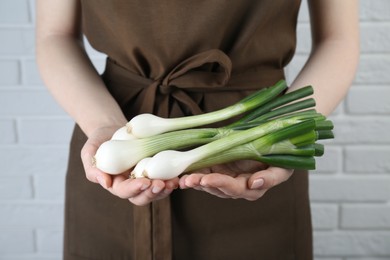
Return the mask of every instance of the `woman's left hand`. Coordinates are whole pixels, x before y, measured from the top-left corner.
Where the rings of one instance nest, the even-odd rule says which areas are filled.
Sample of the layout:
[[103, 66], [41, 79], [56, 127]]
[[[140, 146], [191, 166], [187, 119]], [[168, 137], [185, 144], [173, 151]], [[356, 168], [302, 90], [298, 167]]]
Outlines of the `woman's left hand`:
[[267, 190], [289, 179], [293, 172], [293, 170], [269, 166], [253, 161], [238, 161], [229, 164], [219, 165], [189, 174], [183, 175], [179, 181], [180, 188], [184, 189], [191, 188], [198, 190], [204, 191], [221, 198], [245, 199], [251, 201], [257, 200], [264, 195]]

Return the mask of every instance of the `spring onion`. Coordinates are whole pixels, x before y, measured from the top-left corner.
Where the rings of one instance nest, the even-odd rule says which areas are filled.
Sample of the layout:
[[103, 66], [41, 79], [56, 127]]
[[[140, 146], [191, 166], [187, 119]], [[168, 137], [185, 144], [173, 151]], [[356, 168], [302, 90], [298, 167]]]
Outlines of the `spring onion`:
[[[255, 140], [223, 151], [210, 156], [189, 165], [184, 172], [192, 171], [218, 164], [226, 163], [237, 160], [256, 160], [262, 162], [266, 162], [270, 165], [281, 166], [283, 162], [285, 168], [305, 169], [307, 170], [315, 168], [315, 163], [314, 156], [322, 156], [324, 149], [323, 145], [313, 143], [318, 136], [314, 130], [321, 121], [307, 120], [300, 123], [295, 124], [270, 133]], [[153, 163], [152, 158], [148, 157], [140, 161], [140, 162], [133, 171], [131, 176], [135, 178], [139, 177], [162, 178], [162, 176], [158, 176], [150, 175], [148, 171], [148, 164]], [[184, 163], [174, 158], [178, 154], [174, 151], [163, 152], [168, 155], [173, 156], [173, 163]], [[301, 146], [301, 143], [310, 143], [309, 145]], [[295, 157], [299, 157], [295, 162], [291, 159]]]
[[112, 140], [132, 140], [136, 139], [136, 137], [127, 131], [127, 127], [126, 126], [119, 128], [113, 135], [111, 139]]
[[[285, 168], [289, 168], [311, 170], [315, 169], [315, 161], [313, 157], [323, 156], [324, 150], [324, 146], [321, 144], [313, 143], [320, 139], [326, 139], [330, 136], [321, 136], [313, 133], [313, 131], [304, 132], [311, 129], [310, 122], [303, 122], [269, 134], [251, 142], [238, 146], [232, 148], [193, 164], [186, 169], [186, 171], [192, 171], [218, 164], [226, 163], [237, 160], [255, 160], [275, 166], [280, 166], [283, 160], [287, 164], [281, 165]], [[299, 158], [294, 162], [291, 158]], [[317, 129], [317, 121], [315, 124], [315, 129]], [[315, 140], [311, 137], [316, 136]]]
[[150, 161], [151, 157], [146, 157], [141, 160], [140, 160], [132, 171], [130, 177], [134, 179], [135, 178], [140, 178], [145, 177], [144, 174], [144, 170], [149, 161]]
[[241, 131], [219, 139], [209, 143], [187, 151], [181, 151], [167, 150], [160, 152], [153, 156], [151, 160], [147, 164], [145, 168], [144, 175], [153, 179], [170, 179], [178, 176], [186, 170], [190, 165], [200, 161], [238, 145], [240, 145], [251, 141], [270, 133], [301, 122], [306, 120], [306, 118], [297, 116], [297, 117], [285, 119], [280, 119], [271, 121], [250, 129]]
[[232, 131], [227, 129], [208, 128], [206, 129], [189, 129], [166, 133], [159, 135], [146, 138], [127, 140], [114, 140], [112, 139], [103, 143], [98, 149], [94, 157], [96, 167], [105, 172], [111, 174], [119, 174], [131, 168], [145, 157], [151, 156], [160, 151], [167, 149], [180, 149], [209, 142], [224, 135], [227, 135]]
[[[281, 95], [287, 87], [285, 81], [280, 81], [273, 86], [259, 91], [228, 107], [212, 112], [199, 115], [176, 118], [163, 118], [148, 114], [143, 114], [135, 117], [124, 126], [116, 131], [110, 140], [101, 145], [94, 156], [96, 167], [109, 174], [120, 174], [131, 170], [131, 178], [145, 177], [164, 180], [173, 178], [185, 172], [242, 159], [256, 160], [267, 164], [286, 168], [303, 169], [315, 169], [315, 157], [320, 156], [324, 153], [324, 146], [315, 142], [321, 139], [333, 138], [333, 123], [314, 109], [315, 103], [314, 98], [306, 98], [313, 93], [313, 88], [309, 86]], [[239, 115], [244, 115], [232, 124], [217, 128], [196, 128], [204, 125], [221, 121]]]
[[216, 111], [198, 115], [176, 118], [163, 118], [150, 114], [143, 114], [136, 116], [129, 121], [126, 126], [127, 126], [128, 132], [139, 138], [143, 138], [171, 131], [196, 127], [225, 120], [244, 113], [262, 105], [273, 99], [284, 91], [287, 87], [286, 82], [282, 80], [273, 86], [261, 90], [243, 99], [237, 103], [222, 109]]
[[[243, 123], [244, 122], [249, 122], [269, 112], [273, 109], [280, 107], [294, 101], [311, 95], [314, 91], [312, 86], [308, 86], [301, 88], [288, 93], [277, 98], [255, 109], [243, 117], [239, 120], [229, 125], [229, 127], [235, 126]], [[290, 110], [286, 112], [293, 112], [295, 108], [291, 107], [290, 106]], [[297, 111], [298, 107], [294, 107], [297, 108], [295, 111]], [[269, 115], [267, 118], [271, 118]], [[306, 108], [308, 107], [303, 107]]]

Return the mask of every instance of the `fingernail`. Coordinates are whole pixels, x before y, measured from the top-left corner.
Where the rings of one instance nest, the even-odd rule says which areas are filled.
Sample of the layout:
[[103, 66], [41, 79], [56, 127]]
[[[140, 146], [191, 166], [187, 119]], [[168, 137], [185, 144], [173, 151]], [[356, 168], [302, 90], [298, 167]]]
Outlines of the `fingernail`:
[[255, 180], [254, 180], [251, 186], [251, 189], [258, 189], [262, 187], [264, 183], [264, 179], [260, 178]]
[[155, 186], [152, 188], [152, 193], [156, 193], [155, 194], [159, 193], [162, 189], [161, 187]]
[[103, 188], [107, 189], [107, 185], [104, 179], [105, 178], [100, 177], [102, 176], [97, 176], [96, 178], [98, 182]]

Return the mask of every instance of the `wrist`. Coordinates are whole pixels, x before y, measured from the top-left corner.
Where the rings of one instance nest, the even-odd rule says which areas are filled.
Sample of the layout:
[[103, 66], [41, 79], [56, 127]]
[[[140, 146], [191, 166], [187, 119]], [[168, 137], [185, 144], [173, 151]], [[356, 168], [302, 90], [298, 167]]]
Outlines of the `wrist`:
[[96, 130], [101, 129], [113, 129], [113, 131], [122, 127], [127, 123], [127, 119], [123, 116], [118, 116], [114, 117], [110, 116], [105, 117], [101, 116], [102, 117], [99, 117], [94, 120], [89, 121], [89, 122], [84, 124], [80, 124], [80, 126], [83, 131], [86, 135], [88, 137], [90, 137]]

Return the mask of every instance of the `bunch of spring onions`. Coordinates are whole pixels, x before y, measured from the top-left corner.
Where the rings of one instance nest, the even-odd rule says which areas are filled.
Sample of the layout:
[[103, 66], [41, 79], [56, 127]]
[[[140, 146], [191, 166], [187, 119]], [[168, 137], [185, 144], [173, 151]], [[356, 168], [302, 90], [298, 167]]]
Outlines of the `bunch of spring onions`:
[[[333, 123], [324, 116], [313, 109], [315, 102], [313, 98], [308, 97], [313, 94], [313, 89], [310, 85], [283, 95], [287, 87], [286, 83], [282, 80], [272, 86], [256, 92], [237, 103], [217, 111], [199, 115], [176, 118], [163, 118], [148, 114], [142, 114], [135, 117], [113, 135], [112, 139], [102, 144], [99, 148], [94, 158], [96, 167], [104, 172], [111, 174], [120, 174], [131, 170], [131, 176], [135, 178], [143, 177], [166, 180], [176, 177], [185, 172], [196, 170], [214, 165], [245, 159], [256, 160], [269, 165], [293, 169], [315, 169], [315, 157], [323, 155], [325, 147], [316, 140], [333, 138]], [[238, 121], [220, 128], [199, 128], [206, 125], [228, 119], [238, 115], [243, 115]]]

